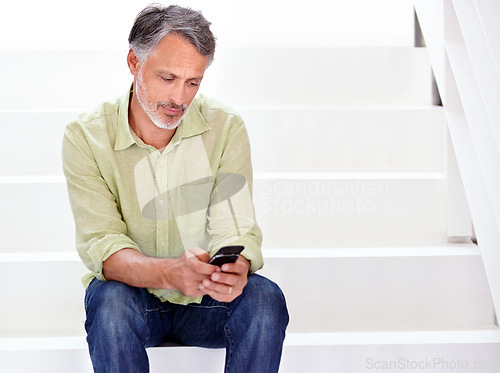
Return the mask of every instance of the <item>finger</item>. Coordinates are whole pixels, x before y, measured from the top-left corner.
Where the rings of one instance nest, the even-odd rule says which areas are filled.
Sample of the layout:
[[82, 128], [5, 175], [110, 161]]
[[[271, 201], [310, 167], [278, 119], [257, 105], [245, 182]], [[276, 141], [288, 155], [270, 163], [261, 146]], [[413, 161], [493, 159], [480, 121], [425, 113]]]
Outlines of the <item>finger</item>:
[[240, 284], [241, 280], [240, 276], [230, 273], [220, 272], [216, 272], [212, 274], [210, 278], [213, 282], [217, 283], [221, 283], [230, 286], [236, 286], [239, 282]]
[[[222, 270], [218, 267], [210, 265], [207, 263], [210, 257], [208, 253], [199, 248], [192, 248], [185, 251], [184, 256], [184, 264], [192, 271], [204, 276], [209, 276], [216, 271]], [[182, 260], [182, 255], [180, 259]]]
[[187, 289], [182, 292], [185, 296], [191, 297], [195, 297], [202, 296], [206, 295], [206, 292], [199, 288], [195, 288], [191, 289]]
[[208, 276], [208, 277], [212, 275], [212, 274], [216, 272], [220, 272], [221, 270], [220, 268], [201, 261], [198, 261], [194, 262], [194, 261], [190, 263], [190, 264], [193, 271], [205, 277]]
[[222, 271], [232, 273], [243, 274], [243, 273], [247, 274], [250, 268], [250, 263], [247, 259], [240, 255], [239, 256], [236, 262], [232, 263], [227, 263], [225, 264], [221, 267]]
[[210, 291], [206, 294], [208, 295], [213, 299], [220, 302], [229, 303], [233, 301], [237, 296], [237, 295], [233, 293], [229, 294], [222, 294], [214, 291]]
[[212, 291], [218, 293], [222, 295], [226, 295], [231, 293], [236, 290], [239, 289], [239, 285], [232, 285], [213, 281], [205, 279], [206, 280], [203, 280], [201, 284], [201, 288], [206, 291]]
[[232, 263], [227, 263], [222, 266], [221, 267], [222, 272], [229, 273], [237, 274], [240, 275], [248, 272], [247, 267], [243, 264], [242, 263], [237, 261], [238, 262]]
[[240, 285], [233, 286], [218, 284], [213, 284], [212, 282], [210, 289], [203, 288], [207, 295], [218, 301], [225, 302], [231, 302], [243, 293], [243, 286], [238, 286]]

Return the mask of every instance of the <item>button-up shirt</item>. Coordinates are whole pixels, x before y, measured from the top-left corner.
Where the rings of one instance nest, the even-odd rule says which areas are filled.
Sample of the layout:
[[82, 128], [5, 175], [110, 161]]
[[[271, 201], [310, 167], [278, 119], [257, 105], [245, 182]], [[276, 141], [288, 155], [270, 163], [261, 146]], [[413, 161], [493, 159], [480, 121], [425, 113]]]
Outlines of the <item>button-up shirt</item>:
[[[262, 234], [256, 222], [252, 198], [252, 170], [248, 135], [242, 118], [231, 109], [202, 95], [194, 99], [167, 147], [161, 151], [144, 143], [134, 132], [128, 123], [129, 92], [116, 101], [104, 103], [91, 113], [81, 115], [66, 127], [63, 142], [63, 166], [76, 228], [76, 244], [79, 255], [89, 271], [82, 278], [85, 287], [95, 278], [105, 281], [102, 271], [103, 262], [113, 254], [124, 248], [134, 249], [149, 257], [175, 258], [191, 247], [199, 247], [212, 254], [219, 248], [226, 245], [244, 245], [242, 255], [250, 261], [252, 274], [264, 265], [261, 252]], [[190, 298], [173, 289], [148, 289], [162, 300], [183, 304], [200, 301], [202, 297]]]

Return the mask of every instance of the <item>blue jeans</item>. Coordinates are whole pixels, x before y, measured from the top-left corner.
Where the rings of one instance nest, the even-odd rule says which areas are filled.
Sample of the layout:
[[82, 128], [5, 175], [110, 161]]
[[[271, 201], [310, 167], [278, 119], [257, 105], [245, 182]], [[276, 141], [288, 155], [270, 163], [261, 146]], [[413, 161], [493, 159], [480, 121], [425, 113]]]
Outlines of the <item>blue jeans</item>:
[[94, 279], [87, 289], [85, 298], [87, 342], [95, 372], [139, 373], [150, 371], [146, 348], [158, 345], [165, 341], [174, 341], [185, 345], [212, 348], [226, 348], [225, 372], [230, 373], [250, 372], [255, 373], [267, 373], [278, 372], [286, 326], [289, 319], [283, 294], [275, 283], [259, 275], [250, 275], [243, 294], [230, 303], [217, 302], [208, 296], [204, 296], [200, 304], [178, 305], [161, 301], [145, 289], [132, 287], [119, 282], [110, 281], [104, 282]]

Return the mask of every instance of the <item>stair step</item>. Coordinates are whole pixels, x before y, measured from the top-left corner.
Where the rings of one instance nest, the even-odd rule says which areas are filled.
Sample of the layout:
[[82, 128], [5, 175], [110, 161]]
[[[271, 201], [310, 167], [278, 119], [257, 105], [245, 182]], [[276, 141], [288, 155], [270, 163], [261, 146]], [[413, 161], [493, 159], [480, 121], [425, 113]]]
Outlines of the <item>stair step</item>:
[[[42, 261], [39, 254], [32, 259], [27, 255], [22, 258], [18, 256], [13, 258], [11, 254], [1, 254], [0, 257], [8, 256], [0, 261], [0, 278], [3, 284], [1, 289], [4, 302], [10, 306], [0, 308], [0, 334], [22, 332], [26, 333], [32, 330], [56, 330], [73, 334], [82, 331], [85, 318], [84, 305], [84, 289], [81, 282], [81, 276], [84, 271], [84, 266], [78, 258], [70, 260], [64, 255], [49, 255]], [[16, 286], [7, 286], [15, 278]]]
[[4, 183], [0, 183], [0, 193], [6, 193], [1, 196], [3, 213], [0, 217], [0, 222], [5, 225], [5, 233], [2, 247], [7, 249], [14, 250], [33, 247], [32, 251], [41, 248], [50, 251], [64, 250], [70, 247], [75, 247], [75, 235], [74, 222], [69, 203], [65, 181], [62, 176], [42, 176], [38, 177], [22, 176], [11, 178], [1, 178]]
[[444, 118], [442, 108], [388, 108], [382, 109], [365, 107], [353, 109], [322, 108], [318, 109], [297, 108], [277, 109], [248, 109], [240, 111], [246, 123], [252, 146], [252, 156], [254, 172], [421, 172], [444, 171], [446, 150]]
[[[287, 45], [319, 46], [342, 45], [413, 45], [414, 41], [413, 29], [414, 15], [411, 0], [386, 0], [374, 2], [370, 0], [351, 0], [347, 6], [343, 1], [331, 0], [326, 3], [322, 0], [311, 0], [305, 8], [301, 2], [280, 0], [271, 2], [263, 0], [254, 0], [251, 5], [245, 2], [193, 0], [185, 3], [194, 9], [200, 9], [210, 22], [217, 39], [218, 46], [268, 46], [273, 47]], [[44, 14], [43, 20], [36, 16], [47, 10], [36, 1], [29, 1], [31, 12], [27, 17], [26, 25], [10, 37], [0, 39], [0, 49], [12, 50], [27, 49], [72, 49], [97, 48], [101, 49], [120, 48], [126, 46], [126, 40], [135, 16], [142, 8], [145, 3], [138, 4], [133, 1], [120, 2], [120, 17], [112, 17], [116, 12], [116, 3], [92, 1], [80, 4], [78, 8], [78, 16], [70, 19], [59, 17], [57, 12]], [[23, 3], [6, 3], [2, 8], [3, 14], [18, 14], [24, 11]], [[14, 17], [6, 17], [0, 26], [1, 34], [7, 34], [17, 27]], [[92, 19], [92, 27], [88, 27], [88, 19]], [[99, 12], [94, 11], [99, 5]]]
[[366, 47], [338, 48], [246, 48], [221, 50], [213, 64], [206, 73], [200, 91], [205, 93], [233, 107], [269, 107], [312, 106], [316, 107], [377, 105], [414, 106], [428, 106], [432, 104], [431, 95], [431, 72], [427, 52], [424, 48], [392, 47]]
[[[386, 108], [362, 107], [354, 109], [344, 108], [302, 108], [290, 107], [285, 109], [267, 108], [239, 109], [246, 123], [252, 147], [253, 172], [443, 172], [445, 168], [446, 143], [444, 118], [442, 108], [435, 107], [421, 108]], [[61, 146], [65, 126], [78, 115], [75, 111], [0, 111], [0, 126], [6, 138], [11, 139], [0, 150], [0, 157], [9, 161], [0, 163], [0, 175], [49, 175], [62, 173]]]
[[[452, 244], [419, 247], [343, 248], [309, 248], [288, 250], [264, 247], [265, 266], [259, 273], [268, 277], [279, 284], [285, 293], [291, 316], [289, 332], [327, 332], [394, 329], [401, 330], [420, 330], [424, 327], [436, 329], [448, 329], [453, 326], [470, 329], [494, 325], [494, 313], [489, 289], [478, 248], [471, 244]], [[13, 252], [0, 254], [0, 283], [8, 283], [9, 279], [16, 278], [16, 286], [3, 288], [3, 300], [12, 306], [0, 308], [0, 335], [24, 331], [50, 329], [77, 333], [82, 330], [84, 319], [83, 302], [84, 290], [79, 280], [84, 268], [75, 252], [69, 253], [48, 252], [44, 253]]]
[[[254, 200], [258, 221], [266, 235], [268, 246], [284, 247], [318, 246], [322, 247], [369, 243], [406, 242], [421, 243], [446, 241], [446, 181], [443, 173], [390, 173], [386, 174], [368, 173], [310, 173], [272, 174], [258, 173], [254, 179]], [[61, 248], [74, 246], [74, 224], [63, 177], [58, 176], [15, 176], [0, 178], [0, 192], [4, 214], [0, 217], [0, 221], [7, 233], [2, 247], [53, 247], [48, 251], [56, 251]], [[30, 230], [30, 235], [26, 235], [27, 226]]]
[[[371, 105], [426, 106], [431, 105], [431, 71], [426, 50], [421, 48], [403, 47], [349, 47], [327, 48], [256, 48], [225, 48], [218, 50], [216, 59], [207, 71], [200, 91], [205, 93], [233, 107], [284, 107], [309, 105], [316, 106]], [[126, 51], [65, 51], [0, 51], [0, 69], [10, 72], [4, 76], [0, 96], [0, 109], [35, 110], [61, 109], [72, 110], [86, 110], [102, 102], [122, 95], [130, 86], [132, 78], [126, 64]], [[99, 69], [88, 68], [99, 65]]]
[[[308, 333], [288, 332], [285, 339], [285, 346], [323, 346], [362, 345], [407, 345], [430, 344], [475, 343], [500, 343], [500, 328], [496, 326], [485, 326], [474, 329], [461, 329], [457, 326], [448, 330], [434, 330], [430, 328], [419, 331], [395, 331], [390, 329], [383, 331], [367, 331], [359, 330], [348, 332], [338, 332]], [[83, 330], [79, 333], [71, 332], [62, 333], [58, 331], [47, 330], [41, 331], [24, 332], [4, 333], [0, 336], [0, 351], [41, 350], [75, 350], [87, 348], [86, 336]], [[165, 343], [151, 349], [176, 347], [190, 349], [196, 349], [189, 346], [184, 346], [171, 343]]]
[[77, 112], [69, 110], [38, 110], [34, 111], [28, 110], [12, 111], [0, 110], [0, 128], [5, 137], [10, 140], [5, 142], [5, 146], [0, 149], [0, 159], [8, 160], [0, 163], [0, 175], [4, 176], [23, 175], [62, 175], [61, 148], [65, 126], [76, 117]]
[[[287, 341], [280, 369], [280, 373], [309, 371], [323, 373], [339, 372], [360, 373], [370, 371], [377, 371], [406, 372], [410, 371], [421, 372], [431, 371], [442, 372], [452, 371], [485, 372], [497, 373], [500, 366], [500, 336], [498, 330], [485, 331], [418, 332], [414, 333], [378, 333], [295, 335]], [[296, 338], [297, 345], [292, 344]]]
[[279, 247], [328, 247], [354, 244], [375, 245], [381, 243], [396, 242], [400, 243], [409, 242], [418, 243], [446, 241], [446, 182], [444, 177], [434, 174], [347, 174], [332, 176], [327, 174], [313, 175], [306, 179], [302, 174], [296, 175], [270, 174], [254, 180], [254, 198], [257, 220], [265, 233], [265, 241], [268, 246]]
[[[478, 330], [460, 330], [425, 332], [372, 332], [350, 333], [287, 333], [280, 369], [280, 373], [300, 373], [308, 371], [329, 373], [333, 371], [356, 373], [369, 370], [380, 371], [388, 370], [398, 372], [411, 371], [439, 371], [458, 370], [496, 373], [500, 364], [500, 331], [496, 328]], [[33, 338], [0, 338], [0, 368], [6, 372], [27, 373], [65, 373], [69, 371], [76, 373], [91, 372], [91, 365], [84, 336], [77, 337]], [[156, 347], [148, 349], [152, 373], [162, 372], [168, 365], [172, 371], [217, 373], [223, 370], [225, 352], [222, 348], [214, 350], [181, 346], [173, 347]]]
[[400, 330], [420, 330], [424, 327], [436, 329], [446, 329], [453, 325], [460, 325], [464, 328], [476, 328], [480, 325], [495, 325], [491, 295], [478, 248], [471, 244], [439, 246], [417, 247], [317, 249], [285, 250], [264, 248], [265, 265], [261, 273], [279, 284], [286, 296], [292, 320], [288, 329], [293, 332], [331, 332], [361, 330], [384, 330], [394, 328]]

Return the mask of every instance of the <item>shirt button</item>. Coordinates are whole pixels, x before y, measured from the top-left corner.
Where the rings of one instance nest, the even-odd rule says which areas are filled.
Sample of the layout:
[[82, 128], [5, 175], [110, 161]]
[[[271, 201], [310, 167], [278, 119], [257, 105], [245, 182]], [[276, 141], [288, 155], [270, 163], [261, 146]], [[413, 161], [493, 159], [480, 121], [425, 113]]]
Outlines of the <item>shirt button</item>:
[[158, 201], [159, 205], [164, 205], [164, 200], [160, 200]]

